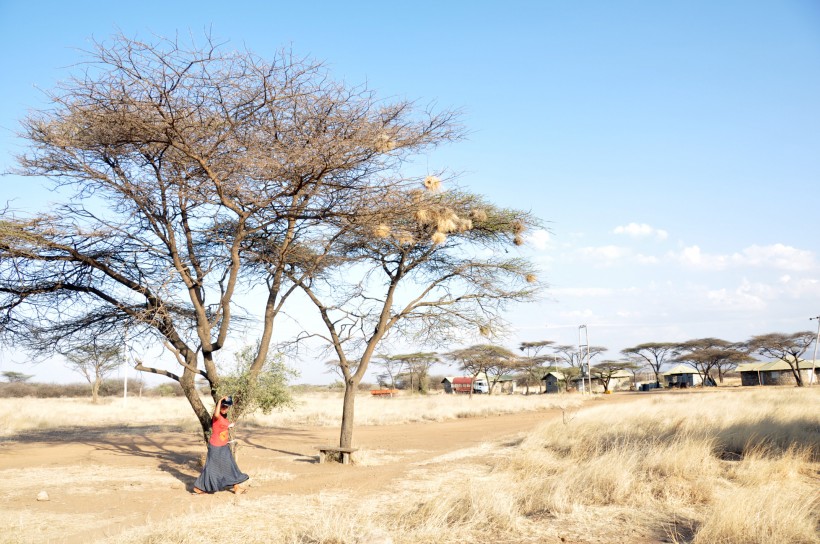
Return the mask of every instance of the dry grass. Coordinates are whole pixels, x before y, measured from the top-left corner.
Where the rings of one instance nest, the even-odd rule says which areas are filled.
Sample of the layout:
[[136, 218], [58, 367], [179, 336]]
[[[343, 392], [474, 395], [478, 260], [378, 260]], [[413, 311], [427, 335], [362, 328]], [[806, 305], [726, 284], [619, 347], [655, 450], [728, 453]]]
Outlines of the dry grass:
[[494, 444], [450, 454], [417, 466], [394, 492], [354, 498], [341, 494], [295, 497], [270, 496], [209, 512], [210, 524], [196, 523], [203, 515], [131, 531], [110, 541], [117, 544], [188, 543], [206, 541], [213, 525], [230, 525], [234, 538], [248, 544], [275, 542], [335, 544], [456, 542], [677, 542], [733, 544], [817, 543], [820, 517], [820, 419], [820, 394], [816, 391], [780, 389], [641, 397], [633, 403], [596, 405], [578, 411], [564, 421], [551, 422], [513, 444]]
[[[356, 398], [356, 425], [393, 425], [418, 422], [436, 421], [510, 413], [544, 410], [561, 406], [570, 407], [580, 405], [583, 401], [581, 397], [564, 395], [553, 396], [545, 395], [474, 395], [471, 400], [467, 395], [449, 395], [437, 394], [422, 396], [417, 395], [399, 396], [391, 398], [376, 397], [364, 393]], [[263, 426], [290, 426], [303, 425], [335, 427], [341, 425], [341, 406], [342, 398], [340, 393], [313, 393], [299, 396], [293, 409], [267, 415], [257, 414], [249, 418], [247, 422]]]
[[[0, 431], [0, 437], [10, 437], [22, 432], [73, 427], [115, 427], [122, 431], [147, 425], [162, 426], [197, 431], [198, 423], [184, 398], [131, 397], [127, 399], [104, 399], [99, 405], [92, 404], [89, 399], [66, 398], [52, 399], [22, 398], [14, 400], [15, 410], [8, 414]], [[582, 400], [577, 396], [516, 395], [512, 396], [478, 395], [471, 398], [459, 395], [400, 396], [392, 398], [378, 398], [363, 393], [356, 400], [356, 422], [357, 426], [401, 424], [415, 422], [432, 421], [549, 409], [560, 406], [568, 407], [581, 405]], [[242, 421], [243, 425], [266, 427], [297, 426], [340, 426], [341, 420], [342, 394], [333, 392], [323, 393], [308, 393], [296, 396], [294, 407], [266, 415], [259, 413], [248, 416]], [[207, 406], [211, 405], [210, 399], [203, 399]]]
[[[418, 464], [388, 493], [250, 497], [185, 517], [135, 528], [106, 541], [115, 544], [196, 543], [210, 540], [213, 526], [230, 527], [231, 539], [248, 544], [275, 542], [306, 544], [394, 544], [496, 542], [501, 543], [576, 542], [764, 544], [787, 543], [818, 544], [820, 512], [820, 391], [776, 388], [637, 396], [634, 403], [596, 403], [579, 408], [566, 404], [574, 397], [402, 397], [391, 399], [359, 397], [356, 416], [369, 425], [469, 417], [476, 414], [549, 407], [557, 400], [565, 403], [565, 415], [512, 443], [490, 444], [451, 453]], [[334, 394], [303, 395], [293, 411], [254, 417], [255, 425], [337, 424], [340, 399]], [[136, 420], [171, 423], [191, 418], [180, 399], [159, 399], [139, 408]], [[60, 399], [57, 422], [76, 422], [78, 413], [89, 424], [111, 425], [117, 416], [98, 413], [99, 406]], [[4, 526], [25, 528], [25, 532], [7, 532], [2, 542], [36, 542], [50, 537], [48, 520], [3, 519]], [[175, 485], [168, 476], [112, 471], [97, 476], [107, 480], [106, 491], [122, 491], [153, 478], [156, 485]], [[3, 471], [2, 477], [25, 487], [25, 481], [42, 480], [43, 474]], [[359, 463], [365, 466], [392, 462], [389, 453], [373, 451]], [[270, 468], [252, 476], [259, 481], [286, 479], [292, 476]], [[66, 470], [59, 476], [66, 485], [81, 485], [82, 474]], [[107, 409], [119, 410], [114, 401]]]
[[188, 428], [197, 428], [198, 424], [186, 400], [179, 398], [130, 398], [126, 400], [105, 398], [98, 404], [92, 404], [89, 398], [68, 398], [46, 399], [26, 397], [13, 400], [14, 411], [9, 412], [0, 431], [0, 437], [7, 437], [28, 431], [46, 430], [70, 427], [115, 427], [124, 430], [134, 426], [155, 425]]

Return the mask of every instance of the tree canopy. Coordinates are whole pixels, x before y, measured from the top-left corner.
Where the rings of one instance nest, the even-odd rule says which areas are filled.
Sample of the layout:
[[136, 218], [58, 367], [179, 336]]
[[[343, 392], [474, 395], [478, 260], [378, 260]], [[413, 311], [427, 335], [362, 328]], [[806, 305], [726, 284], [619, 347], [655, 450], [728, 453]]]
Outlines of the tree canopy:
[[[261, 322], [261, 339], [248, 372], [256, 376], [266, 363], [276, 317], [307, 271], [318, 274], [317, 268], [304, 267], [306, 239], [317, 239], [337, 225], [361, 221], [366, 209], [361, 202], [373, 202], [407, 182], [399, 173], [403, 160], [461, 136], [454, 112], [420, 111], [411, 101], [381, 101], [372, 91], [335, 81], [320, 64], [283, 51], [268, 61], [246, 51], [232, 51], [208, 38], [203, 46], [162, 39], [149, 43], [118, 35], [106, 43], [95, 43], [84, 69], [49, 93], [51, 108], [31, 113], [21, 123], [28, 150], [18, 157], [17, 174], [48, 178], [69, 198], [51, 213], [27, 216], [5, 211], [0, 230], [0, 328], [6, 341], [24, 339], [34, 350], [70, 351], [91, 335], [162, 342], [177, 358], [179, 372], [139, 366], [179, 381], [206, 434], [211, 416], [195, 391], [194, 377], [204, 376], [215, 400], [220, 378], [214, 355], [224, 348], [239, 319]], [[247, 315], [236, 302], [236, 294], [260, 289], [262, 307]]]

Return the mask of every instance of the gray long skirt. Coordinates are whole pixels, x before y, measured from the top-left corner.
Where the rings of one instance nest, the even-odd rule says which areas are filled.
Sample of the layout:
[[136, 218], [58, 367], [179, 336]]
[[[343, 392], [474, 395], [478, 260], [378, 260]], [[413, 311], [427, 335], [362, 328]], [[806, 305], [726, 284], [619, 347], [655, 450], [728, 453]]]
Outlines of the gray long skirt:
[[231, 452], [230, 445], [220, 446], [214, 446], [208, 443], [208, 450], [205, 465], [201, 474], [194, 483], [195, 487], [203, 491], [210, 492], [214, 492], [219, 491], [231, 486], [242, 483], [248, 480], [249, 476], [240, 471], [235, 461]]

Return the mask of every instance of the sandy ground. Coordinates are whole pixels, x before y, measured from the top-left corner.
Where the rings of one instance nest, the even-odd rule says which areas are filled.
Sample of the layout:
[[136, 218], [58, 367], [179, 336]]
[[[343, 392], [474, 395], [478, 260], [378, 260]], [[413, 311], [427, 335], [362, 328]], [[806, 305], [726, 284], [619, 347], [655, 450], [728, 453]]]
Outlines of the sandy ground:
[[[241, 470], [257, 475], [244, 496], [223, 492], [206, 496], [192, 496], [189, 492], [199, 471], [198, 463], [204, 448], [194, 432], [173, 432], [159, 427], [105, 428], [35, 432], [0, 442], [0, 508], [5, 526], [0, 542], [36, 542], [84, 543], [115, 535], [124, 529], [186, 513], [207, 510], [217, 504], [274, 494], [311, 494], [342, 489], [365, 495], [383, 489], [407, 475], [411, 466], [442, 455], [482, 444], [511, 438], [531, 430], [549, 418], [562, 417], [559, 410], [423, 423], [355, 428], [354, 443], [362, 452], [362, 465], [319, 464], [317, 446], [338, 443], [338, 429], [326, 427], [238, 429], [236, 434], [242, 445], [237, 455]], [[49, 501], [36, 500], [41, 491], [48, 492]]]

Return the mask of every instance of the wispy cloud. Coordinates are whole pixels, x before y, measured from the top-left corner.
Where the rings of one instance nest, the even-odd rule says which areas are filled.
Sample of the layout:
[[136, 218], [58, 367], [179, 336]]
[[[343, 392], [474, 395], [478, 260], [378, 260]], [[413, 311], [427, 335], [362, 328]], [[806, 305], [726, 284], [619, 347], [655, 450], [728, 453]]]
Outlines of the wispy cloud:
[[551, 246], [551, 237], [549, 232], [545, 230], [541, 229], [525, 234], [525, 241], [538, 250], [544, 250]]
[[578, 248], [575, 252], [574, 255], [582, 260], [589, 261], [596, 267], [607, 267], [612, 266], [620, 262], [626, 262], [641, 265], [655, 265], [661, 262], [658, 257], [636, 253], [631, 249], [623, 246], [611, 245], [603, 246], [590, 246]]
[[607, 246], [587, 247], [579, 248], [575, 253], [583, 259], [593, 261], [596, 266], [610, 266], [619, 260], [631, 255], [631, 250], [622, 246], [606, 245]]
[[623, 234], [631, 237], [638, 238], [654, 237], [660, 240], [664, 240], [669, 237], [667, 231], [661, 229], [657, 229], [645, 223], [635, 223], [633, 222], [623, 226], [617, 226], [613, 231], [614, 234]]
[[768, 285], [757, 283], [754, 284], [744, 280], [738, 287], [732, 290], [724, 289], [711, 290], [706, 293], [707, 300], [715, 306], [725, 309], [750, 311], [753, 310], [761, 310], [765, 309], [767, 305], [766, 301], [771, 299], [774, 294], [775, 290]]
[[550, 294], [560, 297], [576, 297], [580, 298], [599, 297], [604, 297], [622, 294], [634, 295], [640, 291], [638, 287], [614, 288], [590, 287], [568, 287], [566, 288], [558, 288], [550, 289]]
[[614, 289], [608, 288], [582, 287], [584, 288], [556, 288], [550, 290], [550, 294], [560, 297], [564, 296], [575, 297], [597, 297], [608, 296], [614, 293]]
[[813, 253], [807, 250], [802, 250], [782, 244], [776, 244], [767, 246], [754, 245], [732, 254], [724, 255], [703, 253], [699, 246], [695, 245], [683, 248], [681, 251], [668, 253], [670, 257], [684, 265], [699, 269], [717, 271], [726, 269], [730, 267], [756, 267], [795, 271], [803, 271], [810, 270], [816, 267], [817, 263]]

